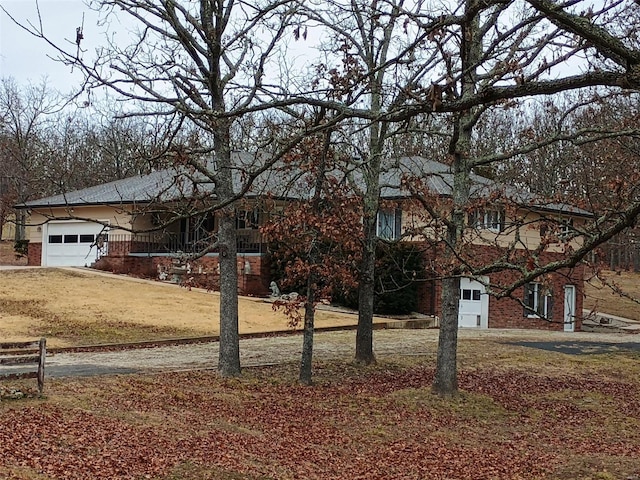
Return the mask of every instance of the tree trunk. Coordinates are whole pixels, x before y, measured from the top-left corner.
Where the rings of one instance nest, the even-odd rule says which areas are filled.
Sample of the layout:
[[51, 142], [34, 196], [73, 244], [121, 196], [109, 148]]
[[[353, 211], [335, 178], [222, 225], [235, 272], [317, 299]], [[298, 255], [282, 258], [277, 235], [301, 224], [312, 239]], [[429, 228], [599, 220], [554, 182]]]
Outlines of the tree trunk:
[[[221, 209], [220, 221], [218, 235], [220, 275], [220, 331], [218, 372], [224, 377], [240, 376], [241, 372], [239, 346], [238, 317], [238, 282], [237, 259], [237, 235], [236, 228], [235, 207], [233, 203]], [[221, 201], [227, 201], [234, 198], [233, 177], [233, 163], [230, 150], [230, 128], [228, 123], [220, 122], [214, 137], [215, 144], [214, 148], [218, 171], [215, 176], [216, 194]]]
[[307, 298], [304, 305], [305, 309], [302, 352], [299, 376], [299, 382], [304, 385], [312, 385], [312, 370], [313, 348], [314, 336], [315, 304], [314, 274], [311, 273], [307, 282]]
[[241, 372], [239, 348], [238, 315], [238, 293], [237, 254], [235, 217], [233, 208], [225, 208], [222, 212], [219, 229], [220, 298], [220, 332], [218, 370], [223, 377], [239, 376]]
[[[470, 158], [473, 129], [478, 119], [473, 110], [461, 111], [455, 120], [453, 137], [449, 147], [449, 152], [453, 158], [452, 212], [447, 231], [444, 264], [449, 265], [450, 271], [446, 272], [442, 284], [442, 318], [440, 328], [436, 372], [433, 384], [433, 391], [443, 397], [451, 397], [457, 394], [457, 337], [460, 291], [460, 283], [461, 265], [456, 265], [457, 251], [464, 246], [463, 234], [466, 226], [466, 209], [470, 199], [471, 184], [470, 175], [474, 164]], [[466, 0], [464, 9], [468, 12], [476, 11], [463, 25], [461, 50], [463, 75], [461, 93], [463, 98], [474, 95], [477, 82], [476, 68], [483, 54], [478, 12], [475, 6], [477, 0]]]
[[433, 384], [433, 391], [443, 397], [450, 397], [456, 395], [458, 387], [457, 380], [457, 348], [458, 316], [460, 293], [460, 281], [459, 277], [452, 277], [442, 280], [442, 314], [440, 326], [437, 356], [437, 366], [436, 373]]
[[24, 240], [26, 236], [25, 231], [26, 218], [26, 214], [24, 210], [16, 210], [15, 219], [16, 217], [15, 226], [15, 231], [14, 238], [16, 242]]
[[[319, 260], [319, 253], [317, 241], [318, 227], [313, 227], [314, 235], [309, 252], [309, 263], [311, 270], [307, 279], [304, 323], [303, 338], [303, 343], [299, 376], [299, 382], [305, 385], [312, 385], [312, 368], [315, 313], [315, 303], [317, 295], [317, 287], [318, 275], [314, 270]], [[332, 131], [328, 129], [325, 133], [322, 153], [316, 174], [314, 193], [312, 204], [312, 209], [315, 215], [319, 215], [322, 209], [321, 202], [323, 197], [323, 193], [327, 160], [331, 145], [331, 137]]]
[[362, 365], [368, 365], [376, 362], [373, 350], [373, 318], [374, 298], [375, 276], [375, 250], [376, 240], [375, 236], [376, 219], [375, 214], [371, 217], [365, 215], [364, 221], [364, 233], [362, 258], [360, 270], [358, 296], [359, 302], [358, 322], [356, 338], [356, 346], [355, 363]]
[[2, 240], [3, 236], [4, 229], [5, 223], [5, 219], [6, 213], [4, 207], [1, 207], [0, 210], [0, 241]]

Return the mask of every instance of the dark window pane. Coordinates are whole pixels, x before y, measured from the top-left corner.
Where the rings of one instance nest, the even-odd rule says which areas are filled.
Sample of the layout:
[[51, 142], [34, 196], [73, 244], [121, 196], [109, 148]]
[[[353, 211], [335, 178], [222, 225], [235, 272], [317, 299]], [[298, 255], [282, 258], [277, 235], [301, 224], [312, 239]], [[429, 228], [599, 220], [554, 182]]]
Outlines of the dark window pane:
[[479, 301], [480, 299], [481, 294], [480, 290], [476, 290], [474, 289], [472, 293], [472, 299], [475, 301]]
[[463, 300], [471, 300], [471, 290], [469, 289], [463, 289], [462, 292], [462, 296]]
[[94, 241], [94, 235], [90, 234], [81, 234], [80, 237], [80, 243], [93, 243]]
[[62, 235], [49, 235], [49, 243], [62, 243], [63, 238]]
[[76, 234], [73, 234], [69, 235], [64, 235], [64, 243], [78, 243], [78, 235]]

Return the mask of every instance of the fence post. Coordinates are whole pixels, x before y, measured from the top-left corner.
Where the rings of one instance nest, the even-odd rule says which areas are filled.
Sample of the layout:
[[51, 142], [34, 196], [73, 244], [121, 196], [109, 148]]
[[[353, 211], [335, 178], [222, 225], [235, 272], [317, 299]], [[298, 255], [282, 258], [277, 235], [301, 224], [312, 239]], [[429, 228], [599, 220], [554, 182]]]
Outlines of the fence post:
[[40, 396], [42, 395], [44, 387], [45, 360], [46, 358], [46, 338], [42, 337], [39, 342], [39, 356], [37, 376], [38, 391]]

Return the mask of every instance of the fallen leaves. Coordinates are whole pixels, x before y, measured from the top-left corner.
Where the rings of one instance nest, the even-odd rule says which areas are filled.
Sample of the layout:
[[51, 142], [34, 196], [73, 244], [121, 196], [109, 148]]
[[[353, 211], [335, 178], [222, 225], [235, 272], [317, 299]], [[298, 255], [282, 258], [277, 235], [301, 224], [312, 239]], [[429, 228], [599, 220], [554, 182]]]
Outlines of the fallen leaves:
[[[172, 479], [180, 471], [188, 470], [192, 478], [355, 479], [477, 479], [589, 478], [598, 467], [591, 463], [586, 471], [575, 467], [569, 476], [557, 476], [561, 465], [584, 456], [602, 459], [602, 464], [632, 465], [631, 460], [640, 457], [640, 398], [638, 384], [591, 378], [586, 375], [542, 375], [520, 371], [484, 369], [460, 374], [461, 397], [448, 403], [429, 393], [433, 370], [420, 366], [405, 367], [385, 365], [360, 371], [324, 364], [320, 385], [307, 389], [285, 379], [278, 367], [257, 370], [240, 380], [223, 380], [208, 372], [175, 373], [150, 376], [128, 376], [53, 382], [54, 395], [47, 401], [6, 402], [0, 405], [0, 469], [15, 469], [34, 473], [23, 478], [80, 479]], [[638, 474], [626, 467], [617, 476]]]

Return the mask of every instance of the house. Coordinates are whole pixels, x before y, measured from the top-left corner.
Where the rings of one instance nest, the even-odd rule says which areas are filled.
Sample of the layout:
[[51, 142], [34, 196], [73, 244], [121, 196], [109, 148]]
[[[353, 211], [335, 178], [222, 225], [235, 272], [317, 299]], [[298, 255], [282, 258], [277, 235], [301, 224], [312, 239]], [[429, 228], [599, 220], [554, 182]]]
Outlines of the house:
[[[151, 277], [173, 274], [181, 258], [200, 251], [217, 229], [217, 216], [206, 212], [206, 202], [211, 200], [211, 184], [201, 178], [195, 182], [192, 171], [168, 169], [59, 195], [27, 202], [19, 207], [29, 211], [29, 264], [46, 266], [85, 265], [117, 272]], [[562, 258], [567, 248], [574, 248], [579, 239], [573, 234], [574, 226], [590, 217], [590, 213], [563, 203], [542, 203], [530, 195], [474, 175], [472, 196], [477, 203], [468, 210], [467, 255], [469, 264], [494, 261], [507, 251], [524, 254], [535, 252], [536, 257], [545, 261]], [[514, 299], [497, 299], [487, 293], [487, 285], [506, 284], [516, 279], [515, 274], [507, 272], [490, 273], [479, 278], [462, 277], [459, 324], [463, 327], [490, 328], [502, 327], [537, 328], [572, 330], [579, 327], [582, 308], [583, 268], [579, 266], [546, 276], [544, 281], [527, 284], [516, 291]], [[447, 165], [417, 157], [404, 157], [389, 165], [381, 181], [382, 205], [378, 213], [377, 232], [380, 239], [425, 243], [425, 238], [439, 236], [442, 225], [430, 217], [403, 181], [409, 175], [419, 175], [435, 209], [446, 209], [450, 200], [452, 176]], [[267, 293], [270, 280], [268, 249], [258, 229], [274, 209], [282, 208], [286, 203], [308, 197], [308, 188], [294, 175], [271, 170], [258, 177], [236, 209], [238, 252], [239, 291], [244, 294], [263, 295]], [[434, 277], [421, 283], [419, 303], [422, 314], [440, 315], [440, 284]], [[209, 275], [215, 285], [218, 252], [212, 251], [203, 256], [195, 264], [179, 266], [193, 273]], [[435, 272], [439, 258], [437, 247], [424, 255]], [[237, 163], [248, 164], [254, 159], [249, 154], [237, 152]]]

